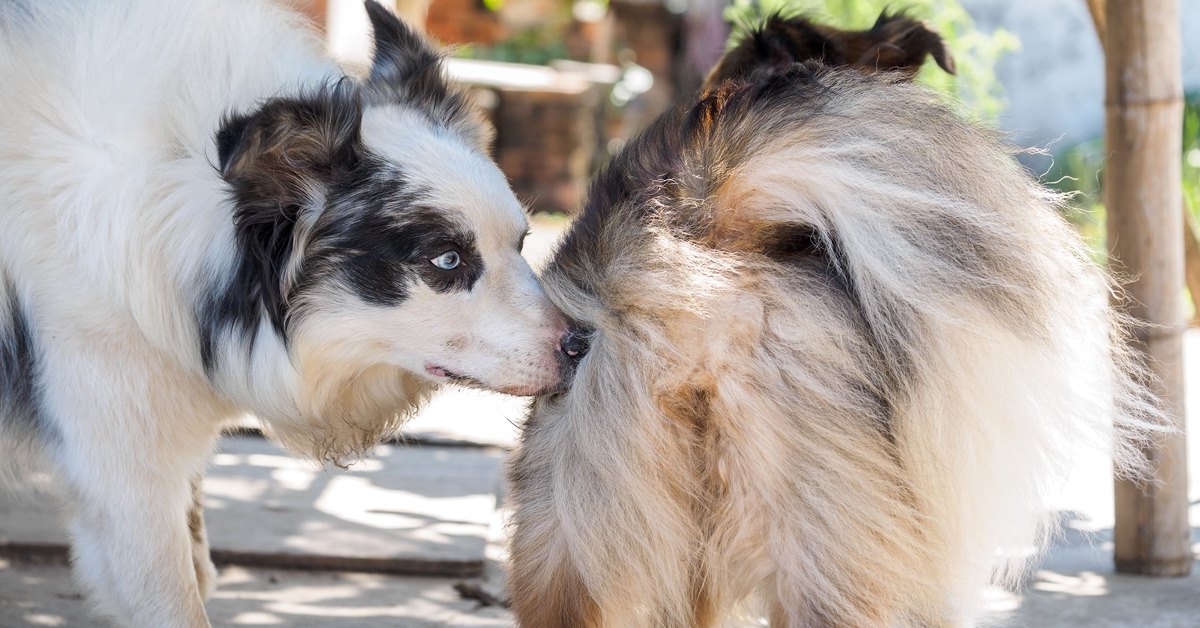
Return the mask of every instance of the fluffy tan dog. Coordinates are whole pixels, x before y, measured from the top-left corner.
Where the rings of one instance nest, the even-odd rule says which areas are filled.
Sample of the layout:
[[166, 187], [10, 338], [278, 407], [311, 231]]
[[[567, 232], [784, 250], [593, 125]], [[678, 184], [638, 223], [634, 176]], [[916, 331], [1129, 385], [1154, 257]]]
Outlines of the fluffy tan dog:
[[1123, 320], [1108, 305], [1112, 285], [1058, 211], [1060, 200], [1031, 178], [992, 134], [963, 121], [926, 91], [902, 80], [909, 72], [873, 74], [815, 63], [781, 63], [778, 55], [745, 54], [740, 64], [724, 65], [700, 101], [665, 114], [619, 154], [602, 174], [544, 277], [546, 290], [591, 342], [568, 390], [537, 399], [510, 471], [513, 501], [511, 587], [515, 612], [522, 626], [714, 626], [765, 615], [773, 626], [962, 626], [975, 621], [981, 591], [990, 581], [1011, 581], [1047, 532], [1047, 495], [1062, 479], [1076, 445], [1111, 446], [1121, 470], [1138, 472], [1137, 441], [1156, 429], [1160, 416], [1137, 363], [1124, 352]]

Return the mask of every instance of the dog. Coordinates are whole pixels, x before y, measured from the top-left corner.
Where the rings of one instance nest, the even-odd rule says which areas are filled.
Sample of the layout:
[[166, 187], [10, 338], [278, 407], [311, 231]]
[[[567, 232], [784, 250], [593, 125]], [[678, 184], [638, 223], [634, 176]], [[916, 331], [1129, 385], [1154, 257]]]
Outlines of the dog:
[[[717, 66], [706, 93], [656, 120], [598, 175], [580, 212], [542, 275], [543, 287], [582, 335], [573, 342], [579, 360], [568, 388], [536, 397], [508, 471], [511, 500], [509, 586], [516, 618], [525, 627], [706, 627], [766, 619], [774, 626], [965, 626], [977, 619], [982, 589], [992, 582], [1012, 584], [1051, 529], [1047, 494], [1064, 479], [1075, 446], [1111, 447], [1119, 471], [1136, 478], [1144, 466], [1138, 449], [1165, 424], [1144, 366], [1126, 346], [1131, 327], [1108, 300], [1116, 288], [1059, 211], [1064, 199], [1042, 187], [1020, 167], [996, 134], [962, 120], [936, 95], [907, 81], [923, 58], [902, 49], [899, 64], [851, 63], [859, 57], [812, 57], [837, 45], [805, 45], [809, 23], [779, 18], [753, 33]], [[920, 37], [926, 52], [945, 49]]]
[[366, 2], [376, 47], [368, 75], [350, 79], [325, 55], [316, 34], [292, 12], [261, 0], [125, 0], [82, 4], [65, 0], [13, 0], [0, 4], [0, 438], [5, 462], [46, 460], [56, 470], [73, 504], [70, 520], [74, 571], [100, 612], [127, 626], [207, 626], [203, 600], [215, 583], [198, 503], [199, 480], [222, 423], [249, 411], [284, 445], [315, 460], [344, 464], [396, 428], [434, 386], [452, 381], [526, 396], [558, 386], [564, 364], [557, 346], [566, 326], [519, 252], [528, 226], [524, 210], [486, 153], [491, 132], [463, 92], [446, 83], [438, 51], [381, 6]]

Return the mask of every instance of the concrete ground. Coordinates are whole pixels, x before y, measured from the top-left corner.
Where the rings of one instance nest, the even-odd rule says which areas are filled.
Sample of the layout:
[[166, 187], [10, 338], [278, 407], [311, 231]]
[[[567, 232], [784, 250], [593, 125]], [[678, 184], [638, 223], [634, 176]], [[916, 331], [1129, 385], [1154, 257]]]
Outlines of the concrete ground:
[[[214, 459], [205, 488], [208, 524], [215, 554], [223, 563], [218, 589], [207, 606], [215, 625], [265, 625], [344, 628], [358, 627], [511, 626], [507, 610], [462, 597], [454, 586], [460, 582], [503, 597], [501, 465], [525, 410], [525, 401], [476, 391], [450, 390], [436, 398], [406, 429], [400, 445], [386, 445], [349, 472], [317, 468], [289, 456], [259, 438], [226, 438]], [[1155, 579], [1115, 575], [1111, 562], [1112, 484], [1108, 460], [1098, 457], [1080, 461], [1071, 484], [1056, 501], [1067, 529], [1022, 592], [989, 591], [987, 625], [1031, 628], [1200, 627], [1200, 563], [1188, 578]], [[0, 493], [0, 628], [27, 626], [98, 626], [64, 562], [66, 541], [56, 502], [44, 493]], [[1200, 330], [1187, 335], [1193, 536], [1200, 555]], [[526, 247], [534, 258], [545, 257], [554, 225], [540, 224]]]
[[[463, 598], [454, 588], [459, 579], [398, 576], [364, 573], [292, 570], [223, 566], [218, 589], [207, 605], [214, 626], [293, 626], [299, 628], [362, 628], [380, 626], [419, 628], [438, 626], [497, 627], [513, 626], [511, 615], [504, 609]], [[1111, 568], [1111, 548], [1100, 534], [1094, 545], [1076, 533], [1054, 550], [1027, 590], [1021, 596], [995, 590], [989, 593], [987, 625], [1017, 628], [1194, 628], [1200, 625], [1200, 564], [1189, 578], [1156, 579], [1114, 575]], [[86, 602], [63, 565], [0, 559], [0, 626], [94, 626], [98, 623], [88, 616]], [[499, 593], [498, 576], [492, 571], [487, 579], [470, 581], [490, 592]]]
[[[222, 569], [217, 591], [207, 605], [214, 626], [293, 626], [299, 628], [352, 628], [381, 626], [421, 628], [444, 626], [501, 627], [513, 625], [506, 610], [491, 607], [481, 609], [477, 603], [461, 599], [451, 585], [454, 581], [436, 578], [402, 577], [362, 573], [258, 569], [230, 566]], [[86, 603], [71, 579], [67, 569], [58, 565], [16, 564], [0, 558], [0, 626], [97, 626], [97, 622], [86, 614]]]
[[[1194, 564], [1191, 576], [1183, 578], [1151, 578], [1115, 574], [1112, 563], [1111, 529], [1085, 533], [1069, 526], [1064, 537], [1047, 557], [1025, 590], [1018, 594], [995, 590], [989, 592], [989, 625], [1017, 628], [1108, 628], [1127, 627], [1150, 628], [1200, 628], [1200, 561]], [[1200, 514], [1194, 506], [1192, 512], [1194, 548], [1200, 554]]]

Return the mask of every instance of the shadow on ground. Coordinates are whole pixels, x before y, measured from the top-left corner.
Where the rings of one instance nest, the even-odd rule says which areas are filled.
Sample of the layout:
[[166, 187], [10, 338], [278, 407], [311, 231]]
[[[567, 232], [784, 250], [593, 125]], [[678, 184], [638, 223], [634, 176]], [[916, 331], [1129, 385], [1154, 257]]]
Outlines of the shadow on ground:
[[[1043, 562], [1032, 574], [1024, 590], [1017, 595], [993, 589], [989, 601], [991, 625], [1019, 628], [1118, 627], [1156, 628], [1195, 628], [1200, 625], [1200, 527], [1192, 527], [1193, 549], [1198, 558], [1189, 577], [1155, 578], [1115, 573], [1113, 559], [1113, 531], [1111, 527], [1094, 528], [1086, 516], [1073, 512], [1063, 512], [1063, 533]], [[1200, 506], [1193, 504], [1193, 522], [1200, 521]]]
[[[460, 599], [450, 580], [401, 577], [372, 574], [249, 569], [231, 566], [222, 568], [219, 587], [207, 606], [214, 626], [273, 625], [303, 628], [360, 628], [386, 626], [421, 628], [437, 626], [465, 626], [498, 627], [511, 625], [510, 615], [501, 608], [482, 608], [475, 602]], [[30, 626], [98, 626], [97, 619], [88, 616], [86, 601], [62, 565], [14, 565], [0, 559], [0, 626], [11, 628]]]

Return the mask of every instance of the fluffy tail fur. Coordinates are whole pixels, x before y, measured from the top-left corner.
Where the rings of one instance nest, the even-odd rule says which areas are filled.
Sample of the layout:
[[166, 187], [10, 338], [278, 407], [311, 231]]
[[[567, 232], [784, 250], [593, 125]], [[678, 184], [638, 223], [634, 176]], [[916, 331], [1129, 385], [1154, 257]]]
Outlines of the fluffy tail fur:
[[510, 472], [515, 505], [511, 582], [517, 616], [527, 626], [709, 626], [757, 600], [776, 626], [962, 625], [971, 621], [986, 583], [1013, 580], [1048, 531], [1048, 496], [1064, 479], [1078, 446], [1111, 447], [1119, 470], [1136, 476], [1143, 466], [1138, 447], [1163, 425], [1142, 366], [1125, 348], [1125, 321], [1109, 307], [1111, 283], [1058, 211], [1060, 200], [1029, 177], [994, 136], [959, 119], [922, 89], [886, 76], [800, 65], [725, 82], [694, 106], [668, 113], [621, 153], [595, 183], [587, 203], [543, 278], [548, 293], [578, 324], [592, 330], [592, 346], [569, 392], [537, 400]]

